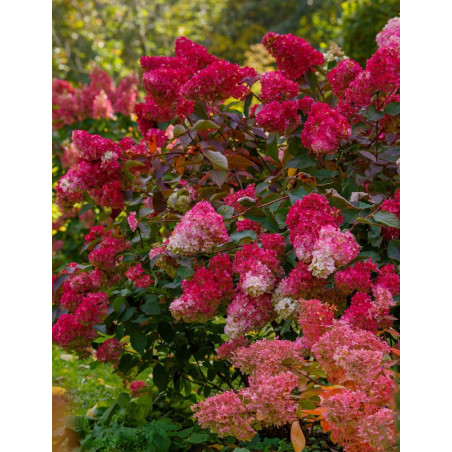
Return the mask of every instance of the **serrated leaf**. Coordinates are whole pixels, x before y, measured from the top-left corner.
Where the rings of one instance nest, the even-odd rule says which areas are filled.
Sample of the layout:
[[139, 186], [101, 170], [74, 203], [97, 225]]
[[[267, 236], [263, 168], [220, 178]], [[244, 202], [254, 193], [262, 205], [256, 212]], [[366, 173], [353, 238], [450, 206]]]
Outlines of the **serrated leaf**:
[[246, 98], [244, 104], [244, 114], [246, 118], [248, 118], [250, 113], [250, 109], [253, 96], [253, 93], [250, 93]]
[[256, 207], [252, 207], [243, 214], [244, 217], [250, 220], [255, 221], [260, 223], [268, 230], [272, 232], [279, 232], [279, 225], [274, 216], [272, 212], [265, 213], [262, 209]]
[[204, 153], [205, 157], [212, 163], [214, 169], [221, 170], [227, 170], [228, 168], [228, 161], [226, 157], [221, 153], [217, 151], [206, 150]]
[[373, 120], [371, 121], [376, 121], [384, 117], [384, 113], [380, 112], [377, 112], [376, 109], [375, 105], [372, 104], [369, 108], [367, 114], [368, 119]]
[[372, 215], [372, 216], [375, 221], [380, 224], [382, 224], [388, 227], [399, 228], [400, 228], [400, 223], [398, 218], [394, 213], [383, 211], [379, 211]]
[[193, 129], [197, 131], [201, 130], [212, 129], [220, 129], [220, 126], [214, 122], [210, 120], [203, 119], [198, 121], [194, 124]]

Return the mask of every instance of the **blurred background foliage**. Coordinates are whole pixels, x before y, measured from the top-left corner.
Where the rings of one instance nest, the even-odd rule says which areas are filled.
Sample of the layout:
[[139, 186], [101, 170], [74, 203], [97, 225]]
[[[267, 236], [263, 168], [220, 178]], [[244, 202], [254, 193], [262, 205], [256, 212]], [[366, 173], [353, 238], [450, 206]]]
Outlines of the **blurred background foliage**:
[[328, 49], [332, 41], [340, 45], [348, 56], [362, 63], [376, 50], [375, 36], [390, 18], [399, 16], [399, 0], [350, 0], [342, 2], [334, 0], [130, 0], [53, 0], [53, 76], [69, 80], [86, 82], [92, 65], [97, 64], [114, 76], [121, 77], [138, 67], [138, 59], [144, 55], [171, 55], [175, 38], [182, 35], [206, 46], [211, 53], [239, 64], [250, 64], [260, 71], [268, 69], [271, 65], [271, 61], [260, 48], [261, 37], [270, 30], [279, 33], [292, 33], [302, 37], [321, 50]]

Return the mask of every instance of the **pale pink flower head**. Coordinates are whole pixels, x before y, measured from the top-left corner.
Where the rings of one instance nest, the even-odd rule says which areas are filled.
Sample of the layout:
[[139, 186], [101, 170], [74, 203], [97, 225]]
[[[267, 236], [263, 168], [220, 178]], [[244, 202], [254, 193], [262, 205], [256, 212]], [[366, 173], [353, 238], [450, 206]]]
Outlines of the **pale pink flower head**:
[[333, 226], [329, 225], [320, 230], [319, 237], [315, 243], [312, 253], [312, 260], [309, 269], [315, 277], [322, 278], [326, 278], [338, 268], [347, 264], [358, 255], [360, 248], [353, 235], [349, 231], [343, 232]]
[[104, 118], [111, 119], [114, 117], [114, 113], [113, 108], [111, 102], [108, 97], [104, 90], [101, 90], [96, 96], [93, 101], [93, 113], [92, 111], [93, 118], [98, 119]]
[[378, 47], [396, 46], [400, 46], [400, 17], [395, 17], [390, 19], [383, 29], [376, 35], [376, 40]]
[[176, 254], [190, 256], [208, 251], [215, 245], [226, 243], [229, 239], [222, 217], [216, 213], [211, 204], [206, 201], [201, 201], [194, 206], [191, 210], [187, 212], [175, 228], [168, 241], [168, 250]]
[[127, 218], [128, 223], [132, 232], [135, 232], [138, 227], [138, 222], [136, 216], [136, 212], [131, 212]]

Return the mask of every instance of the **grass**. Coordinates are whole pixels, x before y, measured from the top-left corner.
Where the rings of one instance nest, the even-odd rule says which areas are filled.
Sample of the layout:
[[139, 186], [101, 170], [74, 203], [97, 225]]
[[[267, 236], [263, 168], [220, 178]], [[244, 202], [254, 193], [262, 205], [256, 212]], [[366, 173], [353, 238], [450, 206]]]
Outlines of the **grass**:
[[[115, 374], [111, 365], [101, 363], [97, 363], [91, 358], [81, 360], [74, 354], [69, 354], [57, 346], [53, 346], [52, 355], [53, 368], [52, 383], [52, 387], [60, 387], [66, 389], [66, 396], [70, 402], [70, 413], [76, 415], [86, 414], [96, 404], [100, 405], [104, 402], [114, 400], [124, 388], [122, 380], [119, 376]], [[91, 368], [95, 362], [95, 367]]]

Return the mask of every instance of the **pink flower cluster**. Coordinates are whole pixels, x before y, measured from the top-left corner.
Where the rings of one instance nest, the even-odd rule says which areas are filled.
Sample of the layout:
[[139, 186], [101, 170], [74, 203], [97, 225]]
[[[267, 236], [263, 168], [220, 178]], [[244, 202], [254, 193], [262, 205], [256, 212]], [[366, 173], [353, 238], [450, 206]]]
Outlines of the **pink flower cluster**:
[[271, 32], [264, 36], [262, 42], [267, 50], [275, 59], [280, 70], [284, 76], [294, 81], [298, 81], [307, 71], [318, 65], [324, 64], [324, 56], [303, 39], [290, 34], [281, 35]]
[[140, 392], [146, 387], [146, 382], [141, 380], [136, 380], [136, 381], [131, 382], [129, 387], [132, 395], [132, 397], [138, 397], [142, 395]]
[[347, 452], [363, 451], [364, 452], [382, 452], [394, 449], [396, 438], [394, 413], [391, 409], [384, 407], [380, 407], [370, 402], [369, 398], [364, 392], [348, 390], [335, 394], [322, 402], [322, 407], [326, 409], [326, 419], [332, 427], [331, 437], [333, 441], [343, 446]]
[[377, 44], [379, 48], [383, 47], [392, 46], [396, 46], [396, 47], [400, 46], [400, 20], [399, 16], [394, 18], [390, 19], [383, 29], [377, 34], [376, 39]]
[[233, 354], [231, 359], [232, 363], [244, 373], [250, 375], [254, 375], [260, 373], [264, 373], [273, 375], [285, 372], [290, 370], [291, 364], [298, 364], [303, 361], [303, 347], [297, 342], [275, 338], [274, 340], [265, 339], [259, 340], [251, 344], [247, 347], [239, 347]]
[[[353, 327], [344, 321], [336, 321], [333, 325], [331, 329], [321, 336], [319, 340], [312, 346], [312, 350], [317, 360], [322, 366], [330, 381], [336, 384], [340, 384], [350, 380], [354, 381], [356, 385], [365, 390], [369, 390], [375, 381], [378, 372], [383, 372], [383, 363], [382, 359], [384, 353], [389, 354], [389, 346], [370, 332]], [[378, 356], [379, 369], [376, 373], [367, 368], [367, 363], [361, 351], [371, 352], [375, 352], [374, 357]]]
[[273, 101], [262, 106], [256, 114], [256, 124], [268, 132], [277, 132], [280, 134], [288, 134], [294, 130], [301, 122], [300, 114], [298, 114], [299, 106], [299, 102], [297, 101], [288, 100], [281, 102]]
[[247, 200], [251, 202], [256, 202], [255, 187], [255, 183], [248, 185], [245, 189], [239, 190], [230, 194], [224, 198], [224, 203], [233, 207], [235, 211], [240, 213], [246, 210], [247, 208], [240, 205], [239, 201], [243, 200]]
[[310, 349], [320, 338], [326, 332], [328, 327], [332, 325], [334, 317], [334, 310], [332, 306], [315, 299], [305, 300], [299, 300], [300, 307], [299, 311], [298, 322], [302, 330], [303, 334], [302, 340], [300, 342], [305, 348]]
[[173, 316], [178, 320], [182, 319], [187, 322], [205, 322], [213, 317], [221, 304], [231, 299], [234, 291], [232, 279], [232, 264], [227, 254], [219, 254], [210, 260], [209, 269], [203, 268], [197, 270], [194, 274], [191, 280], [183, 280], [181, 286], [183, 291], [183, 295], [171, 303], [170, 310]]
[[96, 352], [96, 357], [99, 362], [103, 362], [107, 363], [112, 361], [113, 363], [118, 362], [124, 348], [124, 344], [122, 344], [114, 338], [108, 339], [100, 345]]
[[96, 203], [102, 206], [117, 208], [121, 208], [123, 204], [123, 190], [118, 178], [121, 166], [118, 160], [122, 155], [122, 148], [111, 140], [97, 135], [92, 135], [82, 130], [75, 130], [72, 135], [72, 140], [77, 150], [79, 158], [77, 163], [72, 166], [65, 175], [61, 177], [56, 188], [58, 204], [64, 209], [70, 209], [74, 204], [83, 200], [82, 192], [86, 190]]
[[[253, 344], [248, 348], [242, 347], [233, 352], [233, 362], [241, 367], [243, 371], [251, 374], [249, 378], [249, 386], [237, 392], [230, 391], [219, 394], [191, 407], [200, 425], [217, 433], [222, 437], [231, 435], [240, 440], [251, 440], [258, 430], [274, 425], [280, 426], [297, 419], [297, 405], [290, 397], [291, 392], [295, 389], [298, 383], [298, 377], [288, 370], [287, 366], [283, 365], [283, 361], [294, 361], [294, 351], [298, 352], [296, 343], [289, 341], [280, 341], [276, 338], [275, 341], [262, 340]], [[276, 354], [274, 349], [270, 344], [275, 344]]]
[[96, 119], [103, 118], [112, 118], [115, 112], [125, 115], [129, 115], [133, 110], [138, 91], [138, 78], [136, 74], [131, 74], [125, 77], [116, 88], [110, 76], [99, 68], [95, 68], [90, 75], [91, 82], [87, 85], [84, 85], [80, 88], [74, 88], [69, 82], [58, 79], [54, 79], [52, 83], [52, 111], [53, 127], [57, 129], [62, 127], [91, 117]]
[[282, 101], [291, 99], [298, 95], [299, 91], [299, 87], [298, 84], [288, 79], [280, 72], [276, 71], [272, 72], [267, 72], [261, 75], [260, 81], [261, 83], [261, 93], [260, 97], [263, 102], [268, 103], [274, 101]]
[[309, 269], [313, 276], [320, 278], [326, 278], [338, 268], [347, 264], [357, 256], [360, 248], [353, 235], [349, 232], [342, 232], [337, 228], [328, 224], [319, 231], [319, 236], [314, 245], [312, 252], [312, 260]]
[[140, 263], [139, 263], [132, 266], [125, 272], [125, 276], [131, 281], [132, 281], [135, 287], [142, 288], [144, 289], [150, 286], [153, 282], [152, 278], [147, 274], [144, 271]]
[[[400, 190], [397, 190], [395, 194], [394, 198], [390, 198], [384, 201], [381, 205], [380, 209], [387, 212], [394, 213], [400, 221]], [[382, 229], [382, 233], [384, 238], [389, 241], [393, 238], [398, 238], [400, 235], [400, 231], [398, 228], [386, 227]]]
[[274, 249], [270, 249], [260, 248], [256, 243], [244, 245], [235, 255], [234, 262], [234, 272], [238, 274], [240, 278], [239, 287], [241, 290], [252, 297], [256, 297], [266, 293], [270, 293], [273, 289], [277, 278], [282, 271], [278, 256]]
[[369, 261], [362, 262], [358, 262], [353, 265], [335, 273], [335, 287], [345, 294], [349, 294], [354, 291], [369, 292], [372, 286], [372, 280], [371, 276], [372, 272], [377, 272], [377, 267], [369, 258]]
[[157, 56], [140, 58], [140, 63], [143, 70], [143, 85], [147, 92], [146, 102], [136, 104], [135, 108], [141, 133], [145, 136], [148, 130], [155, 127], [157, 122], [167, 121], [176, 116], [183, 118], [193, 112], [195, 102], [204, 101], [211, 103], [217, 103], [222, 102], [231, 97], [242, 99], [250, 92], [249, 86], [258, 75], [253, 68], [247, 67], [242, 68], [237, 65], [210, 55], [204, 47], [191, 41], [185, 37], [179, 37], [175, 43], [176, 57], [169, 57]]
[[242, 336], [250, 331], [257, 330], [265, 326], [272, 319], [273, 315], [271, 301], [271, 295], [265, 294], [255, 297], [249, 295], [239, 290], [237, 291], [234, 300], [227, 306], [227, 316], [226, 320], [225, 333], [228, 337], [233, 339]]
[[318, 156], [333, 154], [337, 151], [342, 140], [347, 140], [351, 133], [351, 128], [346, 118], [335, 110], [331, 108], [328, 104], [319, 102], [313, 105], [311, 109], [301, 135], [302, 142], [305, 147]]
[[90, 263], [100, 270], [111, 273], [115, 271], [117, 266], [121, 262], [121, 257], [116, 256], [130, 248], [130, 243], [122, 238], [117, 238], [110, 235], [106, 235], [97, 247], [89, 253], [88, 258]]
[[345, 92], [352, 81], [362, 72], [362, 68], [358, 63], [351, 59], [346, 59], [338, 63], [339, 64], [326, 75], [331, 85], [334, 94], [339, 97], [343, 97], [345, 94]]
[[315, 244], [320, 235], [320, 231], [323, 227], [328, 226], [339, 227], [342, 222], [343, 218], [339, 209], [330, 207], [327, 199], [323, 196], [315, 193], [311, 193], [297, 201], [289, 210], [286, 220], [286, 223], [290, 230], [290, 240], [294, 248], [297, 258], [306, 263], [310, 263]]
[[367, 62], [365, 70], [361, 69], [358, 64], [348, 60], [342, 62], [327, 75], [334, 92], [339, 98], [337, 111], [344, 116], [353, 124], [364, 119], [359, 113], [362, 108], [366, 109], [372, 104], [382, 109], [390, 102], [399, 102], [400, 80], [400, 63], [399, 26], [398, 20], [392, 19], [381, 33], [377, 39], [380, 48]]
[[191, 210], [186, 213], [182, 219], [177, 225], [171, 235], [168, 242], [167, 249], [175, 254], [190, 256], [208, 251], [215, 245], [226, 243], [229, 239], [222, 217], [216, 213], [211, 204], [206, 201], [201, 201], [194, 206]]

